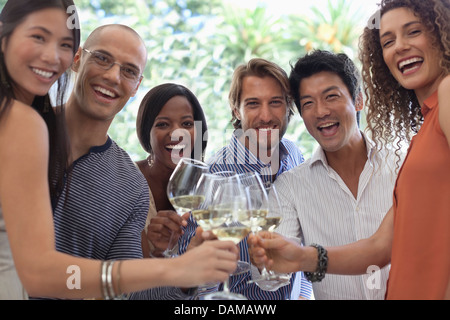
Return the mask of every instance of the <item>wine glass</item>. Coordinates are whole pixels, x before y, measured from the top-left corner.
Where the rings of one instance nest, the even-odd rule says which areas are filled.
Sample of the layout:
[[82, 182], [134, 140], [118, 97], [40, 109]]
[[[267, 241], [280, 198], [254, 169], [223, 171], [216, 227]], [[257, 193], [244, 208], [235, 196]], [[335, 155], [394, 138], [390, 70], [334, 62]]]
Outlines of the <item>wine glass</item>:
[[[215, 193], [218, 189], [218, 186], [224, 183], [228, 180], [230, 180], [229, 177], [236, 173], [229, 173], [224, 176], [216, 174], [210, 173], [203, 173], [198, 182], [194, 194], [198, 196], [203, 197], [204, 200], [200, 207], [192, 211], [192, 215], [195, 220], [200, 227], [205, 231], [209, 231], [212, 227], [210, 221], [210, 210], [213, 198]], [[214, 282], [215, 283], [207, 283], [203, 285], [199, 286], [198, 291], [202, 293], [206, 292], [212, 289], [217, 287], [218, 283]]]
[[203, 200], [200, 206], [192, 211], [192, 215], [198, 224], [202, 229], [206, 231], [211, 230], [212, 227], [210, 221], [210, 210], [214, 196], [217, 191], [219, 186], [227, 182], [233, 183], [233, 181], [238, 182], [236, 174], [233, 172], [226, 172], [230, 174], [222, 176], [215, 173], [203, 173], [198, 181], [198, 182], [194, 191], [194, 196], [203, 199]]
[[[252, 185], [256, 185], [262, 188], [264, 187], [264, 185], [260, 176], [257, 172], [244, 172], [246, 173], [242, 173], [238, 174], [238, 178], [242, 185], [243, 185], [244, 189]], [[243, 261], [238, 261], [238, 267], [234, 274], [239, 274], [247, 272], [251, 270], [251, 264], [247, 262]], [[253, 217], [251, 217], [251, 221], [248, 221], [249, 225], [247, 226], [251, 227], [252, 224], [256, 223], [256, 219], [255, 214], [257, 212], [253, 212]], [[251, 197], [247, 200], [250, 201], [254, 201]], [[249, 194], [246, 195], [249, 196]]]
[[[228, 178], [226, 182], [219, 185], [213, 196], [210, 209], [210, 224], [211, 230], [219, 240], [228, 241], [233, 241], [236, 245], [249, 234], [250, 228], [244, 222], [250, 219], [248, 204], [248, 200], [244, 190], [238, 179]], [[240, 294], [230, 292], [229, 287], [229, 280], [224, 282], [223, 287], [223, 291], [212, 293], [205, 296], [205, 300], [247, 300], [246, 297]]]
[[245, 187], [245, 190], [248, 197], [250, 211], [250, 215], [249, 226], [253, 234], [255, 234], [261, 230], [261, 226], [266, 223], [266, 217], [268, 213], [269, 207], [269, 200], [267, 194], [266, 188], [261, 184], [256, 179], [254, 183]]
[[[251, 211], [255, 215], [252, 232], [256, 233], [261, 230], [272, 232], [278, 227], [281, 222], [281, 204], [276, 189], [274, 185], [264, 186], [264, 191], [262, 191], [260, 187], [252, 186], [248, 187], [248, 191], [253, 199]], [[273, 271], [267, 270], [264, 265], [261, 275], [258, 279], [249, 281], [248, 283], [255, 283], [265, 290], [273, 291], [290, 283], [291, 273], [277, 273]]]
[[[213, 174], [226, 177], [230, 177], [232, 176], [237, 178], [244, 186], [250, 183], [254, 183], [252, 179], [257, 178], [255, 179], [260, 179], [258, 174], [254, 172], [237, 174], [235, 171], [219, 171], [221, 172], [216, 172]], [[233, 275], [239, 275], [250, 271], [251, 267], [250, 263], [240, 260], [239, 259], [237, 267]]]
[[[177, 213], [181, 216], [198, 208], [204, 202], [204, 197], [197, 195], [194, 193], [197, 186], [197, 183], [203, 173], [208, 172], [209, 166], [203, 162], [194, 159], [186, 158], [182, 158], [177, 165], [172, 174], [168, 182], [167, 189], [167, 193], [169, 200]], [[172, 257], [176, 256], [177, 246], [174, 245], [173, 232], [170, 238], [168, 247], [163, 254], [166, 257]]]

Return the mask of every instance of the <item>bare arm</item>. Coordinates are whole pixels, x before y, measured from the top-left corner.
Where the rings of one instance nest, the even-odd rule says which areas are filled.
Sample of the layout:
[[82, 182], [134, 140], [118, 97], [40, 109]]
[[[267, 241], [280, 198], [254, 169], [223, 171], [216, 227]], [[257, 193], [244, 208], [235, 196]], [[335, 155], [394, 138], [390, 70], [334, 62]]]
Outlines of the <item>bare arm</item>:
[[[23, 284], [30, 295], [43, 291], [46, 285], [39, 280], [50, 277], [52, 271], [55, 279], [48, 282], [48, 287], [53, 287], [54, 280], [57, 294], [63, 294], [66, 275], [66, 268], [71, 265], [67, 259], [65, 263], [58, 264], [55, 255], [54, 235], [47, 173], [49, 148], [47, 128], [39, 115], [30, 108], [19, 103], [15, 103], [7, 116], [2, 121], [0, 136], [0, 198], [10, 245], [17, 270]], [[97, 268], [101, 268], [99, 262]]]
[[384, 219], [376, 233], [369, 238], [344, 246], [334, 247], [327, 248], [329, 261], [328, 268], [328, 273], [341, 274], [363, 274], [367, 272], [367, 268], [373, 265], [382, 268], [390, 262], [393, 236], [393, 208], [391, 208]]
[[450, 147], [450, 76], [447, 76], [441, 83], [438, 90], [439, 110], [440, 111], [439, 115], [439, 119], [440, 125]]
[[450, 279], [447, 286], [447, 289], [445, 295], [444, 300], [450, 300]]
[[[349, 275], [362, 274], [366, 273], [368, 267], [374, 265], [381, 268], [390, 262], [393, 232], [393, 208], [391, 208], [385, 217], [377, 232], [369, 238], [348, 245], [333, 247], [327, 247], [328, 255], [328, 273]], [[268, 266], [278, 272], [286, 272], [307, 271], [312, 272], [316, 271], [318, 257], [316, 248], [310, 247], [303, 247], [294, 242], [292, 242], [280, 235], [274, 235], [267, 232], [259, 233], [264, 239], [264, 241], [253, 235], [250, 237], [249, 242], [253, 247], [251, 253], [256, 264], [260, 266], [267, 261]]]
[[[450, 148], [450, 76], [446, 76], [441, 83], [438, 89], [439, 112], [439, 120], [441, 128], [445, 135]], [[450, 300], [450, 280], [449, 280], [445, 297], [446, 300]]]
[[[98, 297], [102, 295], [100, 281], [100, 261], [78, 258], [55, 251], [54, 229], [47, 176], [48, 156], [48, 135], [46, 126], [39, 115], [23, 104], [15, 103], [8, 115], [1, 120], [0, 131], [0, 200], [13, 256], [17, 271], [24, 286], [30, 296], [68, 298]], [[158, 286], [179, 286], [190, 287], [211, 281], [224, 281], [236, 266], [237, 250], [233, 242], [207, 242], [206, 244], [181, 257], [174, 259], [150, 259], [130, 260], [123, 263], [121, 269], [121, 289], [125, 292], [139, 291]], [[69, 277], [68, 267], [76, 265], [80, 268], [81, 290], [70, 290], [66, 284]], [[112, 275], [116, 275], [118, 264], [115, 264]], [[117, 282], [113, 283], [117, 291]]]

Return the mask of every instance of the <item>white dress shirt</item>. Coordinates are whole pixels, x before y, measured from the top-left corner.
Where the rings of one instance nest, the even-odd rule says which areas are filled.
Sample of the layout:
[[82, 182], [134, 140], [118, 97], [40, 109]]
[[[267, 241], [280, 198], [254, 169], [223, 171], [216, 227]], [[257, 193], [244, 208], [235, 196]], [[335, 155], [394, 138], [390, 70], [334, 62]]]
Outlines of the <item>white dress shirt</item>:
[[[329, 166], [323, 149], [319, 147], [311, 158], [299, 166], [281, 175], [275, 183], [282, 204], [282, 222], [276, 231], [286, 236], [302, 238], [305, 245], [316, 243], [325, 247], [348, 244], [371, 236], [378, 228], [393, 202], [393, 190], [396, 178], [395, 169], [395, 160], [391, 154], [386, 158], [386, 152], [377, 153], [371, 141], [366, 136], [368, 160], [359, 178], [358, 194], [356, 199], [339, 175]], [[355, 276], [337, 275], [327, 274], [323, 280], [313, 284], [314, 294], [316, 299], [348, 300], [353, 299], [384, 299], [389, 269], [388, 265], [379, 272]], [[279, 215], [273, 211], [272, 216]]]

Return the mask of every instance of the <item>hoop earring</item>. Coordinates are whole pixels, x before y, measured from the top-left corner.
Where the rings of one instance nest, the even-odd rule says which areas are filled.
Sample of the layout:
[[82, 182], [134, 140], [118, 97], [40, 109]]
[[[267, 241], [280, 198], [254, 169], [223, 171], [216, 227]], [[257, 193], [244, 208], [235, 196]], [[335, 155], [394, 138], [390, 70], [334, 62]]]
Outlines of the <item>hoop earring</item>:
[[154, 164], [154, 160], [153, 153], [152, 154], [151, 152], [147, 158], [147, 162], [149, 167], [152, 168]]

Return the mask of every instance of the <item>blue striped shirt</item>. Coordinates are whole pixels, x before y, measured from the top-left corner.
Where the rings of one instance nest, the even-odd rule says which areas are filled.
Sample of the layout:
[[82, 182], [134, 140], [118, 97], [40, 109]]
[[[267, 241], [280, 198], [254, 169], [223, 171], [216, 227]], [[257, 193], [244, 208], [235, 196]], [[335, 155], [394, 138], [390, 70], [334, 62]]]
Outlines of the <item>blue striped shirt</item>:
[[[282, 173], [291, 169], [299, 165], [304, 162], [304, 158], [301, 152], [294, 143], [286, 139], [281, 140], [279, 146], [279, 161], [273, 161], [267, 164], [262, 162], [243, 145], [235, 134], [233, 134], [230, 143], [215, 154], [213, 158], [208, 161], [211, 172], [230, 171], [234, 171], [238, 173], [253, 172], [259, 173], [264, 183], [273, 183], [272, 179], [273, 175], [278, 176]], [[312, 285], [304, 276], [302, 272], [298, 272], [292, 276], [290, 285], [285, 286], [273, 292], [260, 289], [256, 284], [246, 284], [251, 278], [251, 272], [231, 277], [229, 284], [230, 291], [239, 293], [244, 295], [250, 300], [279, 300], [298, 299], [299, 296], [308, 299], [312, 299]], [[195, 234], [195, 230], [197, 225], [193, 219], [190, 219], [186, 228], [185, 233], [180, 239], [179, 243], [181, 253], [185, 250], [191, 239]], [[239, 243], [240, 259], [242, 261], [250, 262], [250, 258], [246, 238]], [[203, 292], [199, 292], [199, 296], [211, 292], [211, 288]], [[214, 290], [218, 290], [217, 286]]]
[[[93, 147], [90, 152], [74, 162], [68, 193], [64, 189], [54, 209], [54, 217], [56, 244], [56, 249], [61, 252], [80, 257], [104, 260], [139, 259], [143, 257], [141, 245], [141, 233], [145, 225], [149, 207], [149, 188], [145, 178], [126, 152], [109, 138], [103, 146]], [[182, 299], [186, 297], [179, 288], [154, 288], [148, 290], [132, 294], [130, 298], [137, 299]]]
[[141, 232], [144, 227], [149, 206], [149, 192], [146, 180], [125, 151], [120, 148], [115, 142], [108, 138], [105, 145], [91, 148], [90, 152], [74, 162], [68, 191], [66, 185], [54, 209], [54, 218], [56, 242], [56, 247], [58, 251], [77, 256], [101, 260], [142, 258], [141, 239]]

